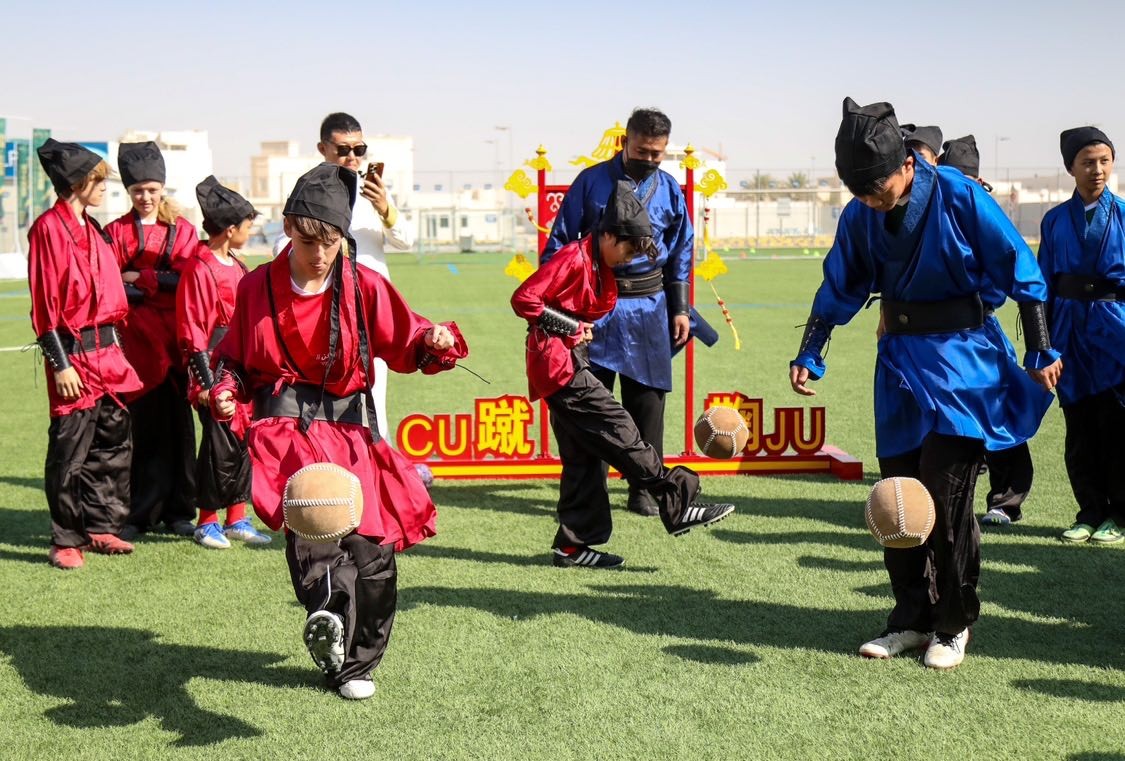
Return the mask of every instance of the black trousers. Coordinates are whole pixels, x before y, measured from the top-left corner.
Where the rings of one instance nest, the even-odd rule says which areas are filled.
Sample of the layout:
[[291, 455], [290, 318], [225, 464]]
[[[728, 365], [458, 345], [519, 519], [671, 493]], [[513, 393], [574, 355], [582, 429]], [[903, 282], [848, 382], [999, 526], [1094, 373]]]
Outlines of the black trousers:
[[127, 519], [130, 494], [129, 476], [132, 446], [129, 412], [105, 395], [93, 407], [51, 419], [48, 431], [48, 444], [44, 472], [45, 491], [52, 522], [52, 544], [61, 547], [80, 547], [89, 543], [89, 534], [118, 534]]
[[135, 453], [132, 464], [131, 483], [132, 497], [128, 522], [143, 532], [162, 522], [168, 525], [181, 520], [194, 521], [196, 492], [195, 475], [196, 468], [194, 419], [191, 407], [186, 400], [186, 378], [172, 371], [162, 384], [128, 405], [133, 421], [133, 437]]
[[[665, 400], [666, 392], [661, 389], [650, 387], [621, 374], [621, 405], [634, 421], [641, 439], [652, 446], [658, 457], [663, 458]], [[596, 366], [590, 366], [591, 373], [613, 394], [617, 372]], [[648, 502], [654, 498], [646, 490], [630, 481], [629, 486], [630, 501], [637, 500]], [[605, 476], [608, 468], [603, 464], [602, 489], [606, 489]]]
[[913, 549], [884, 549], [884, 562], [890, 577], [895, 603], [888, 620], [888, 628], [957, 633], [978, 620], [980, 605], [976, 590], [980, 572], [980, 532], [973, 510], [975, 485], [983, 452], [981, 440], [930, 433], [919, 450], [888, 458], [878, 458], [882, 477], [914, 477], [924, 484], [933, 498], [936, 515], [935, 527], [928, 541]]
[[202, 437], [196, 466], [197, 505], [201, 509], [215, 511], [248, 501], [251, 490], [251, 463], [246, 443], [235, 435], [228, 423], [215, 420], [207, 408], [197, 409], [202, 429]]
[[286, 556], [296, 597], [310, 614], [319, 610], [327, 610], [340, 615], [344, 623], [345, 659], [341, 670], [327, 679], [333, 690], [348, 681], [365, 678], [379, 665], [388, 645], [397, 603], [397, 573], [393, 545], [381, 545], [372, 539], [353, 533], [337, 542], [310, 542], [286, 531]]
[[1031, 489], [1034, 471], [1033, 464], [1027, 442], [1005, 450], [984, 453], [984, 459], [988, 466], [990, 487], [987, 497], [987, 509], [1000, 508], [1013, 517], [1020, 514]]
[[631, 483], [648, 490], [656, 500], [666, 529], [671, 530], [679, 521], [683, 511], [699, 493], [699, 478], [692, 470], [681, 467], [667, 469], [654, 447], [642, 440], [634, 420], [605, 386], [587, 368], [579, 370], [569, 384], [546, 399], [562, 463], [558, 509], [559, 525], [553, 547], [604, 544], [612, 534], [612, 518], [604, 479], [603, 462], [618, 469]]
[[1096, 527], [1107, 519], [1112, 519], [1120, 525], [1125, 517], [1125, 450], [1120, 442], [1121, 431], [1125, 429], [1125, 407], [1115, 390], [1110, 389], [1062, 408], [1066, 425], [1065, 444], [1065, 462], [1071, 486], [1079, 508], [1075, 521]]

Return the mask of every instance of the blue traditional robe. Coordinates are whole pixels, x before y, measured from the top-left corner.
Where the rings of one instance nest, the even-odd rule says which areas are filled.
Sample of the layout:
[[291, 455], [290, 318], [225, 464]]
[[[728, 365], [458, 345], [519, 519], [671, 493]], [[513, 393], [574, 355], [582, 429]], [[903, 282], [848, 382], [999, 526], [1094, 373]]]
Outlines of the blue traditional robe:
[[1053, 293], [1054, 278], [1061, 273], [1103, 278], [1115, 282], [1118, 288], [1125, 286], [1125, 201], [1105, 189], [1099, 198], [1091, 221], [1087, 223], [1083, 201], [1076, 191], [1070, 200], [1050, 210], [1042, 220], [1039, 261], [1051, 295], [1050, 312], [1052, 345], [1062, 353], [1064, 370], [1058, 388], [1061, 404], [1068, 405], [1125, 382], [1125, 304], [1114, 301], [1086, 301], [1062, 298]]
[[[619, 299], [615, 310], [594, 324], [594, 340], [589, 346], [589, 358], [592, 364], [614, 371], [645, 385], [667, 391], [672, 389], [672, 352], [668, 306], [663, 291], [646, 296]], [[668, 173], [659, 170], [635, 188], [637, 195], [644, 202], [651, 221], [658, 256], [653, 263], [643, 256], [614, 270], [620, 277], [635, 277], [663, 268], [665, 284], [688, 281], [693, 263], [694, 236], [692, 222], [687, 213], [686, 202], [678, 182]], [[583, 170], [574, 181], [562, 202], [541, 259], [544, 264], [564, 245], [592, 232], [600, 220], [608, 200], [618, 181], [626, 179], [622, 154]]]
[[[824, 262], [824, 280], [815, 297], [811, 313], [830, 326], [847, 324], [873, 293], [901, 302], [934, 302], [977, 294], [990, 283], [1017, 302], [1044, 301], [1048, 291], [1033, 254], [1003, 212], [982, 187], [953, 168], [932, 167], [915, 155], [915, 174], [902, 227], [894, 234], [885, 228], [887, 214], [870, 209], [857, 199], [846, 205], [839, 222], [835, 241]], [[884, 458], [916, 450], [930, 432], [980, 439], [989, 451], [1004, 450], [1028, 440], [1036, 431], [1053, 397], [1036, 384], [1019, 365], [1011, 345], [994, 316], [988, 316], [981, 328], [929, 335], [886, 334], [878, 343], [874, 393], [877, 455]], [[803, 351], [793, 363], [809, 368], [814, 381], [823, 375], [825, 365], [818, 351]], [[1051, 350], [1025, 355], [1025, 365], [1041, 370], [1059, 357]]]

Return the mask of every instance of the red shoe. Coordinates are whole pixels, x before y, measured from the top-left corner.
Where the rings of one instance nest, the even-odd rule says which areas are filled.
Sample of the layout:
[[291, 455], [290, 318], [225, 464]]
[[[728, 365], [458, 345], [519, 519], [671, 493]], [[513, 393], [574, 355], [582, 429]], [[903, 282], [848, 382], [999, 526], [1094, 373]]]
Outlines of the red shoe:
[[84, 557], [81, 549], [70, 547], [60, 547], [52, 545], [49, 554], [49, 562], [51, 566], [64, 570], [70, 570], [81, 568], [84, 564]]
[[132, 553], [134, 549], [133, 545], [112, 534], [90, 534], [90, 543], [86, 546], [89, 550], [100, 554], [111, 555]]

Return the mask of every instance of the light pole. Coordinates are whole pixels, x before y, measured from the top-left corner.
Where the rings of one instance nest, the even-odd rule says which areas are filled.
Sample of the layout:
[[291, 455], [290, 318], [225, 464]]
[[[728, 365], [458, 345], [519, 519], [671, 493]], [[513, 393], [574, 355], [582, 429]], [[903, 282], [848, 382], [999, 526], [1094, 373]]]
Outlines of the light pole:
[[1010, 137], [1005, 136], [1001, 136], [997, 134], [994, 141], [994, 171], [993, 176], [997, 182], [999, 180], [999, 144], [1010, 140]]

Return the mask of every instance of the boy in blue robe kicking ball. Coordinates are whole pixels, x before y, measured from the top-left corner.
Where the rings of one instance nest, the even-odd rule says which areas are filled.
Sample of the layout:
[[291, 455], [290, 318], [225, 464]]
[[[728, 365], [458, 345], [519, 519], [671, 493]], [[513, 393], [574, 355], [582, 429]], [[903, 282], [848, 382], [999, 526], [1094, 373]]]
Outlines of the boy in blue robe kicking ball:
[[[877, 453], [882, 477], [917, 477], [932, 494], [937, 518], [928, 542], [911, 549], [885, 549], [884, 558], [896, 602], [882, 634], [859, 648], [864, 657], [885, 658], [926, 646], [924, 665], [938, 669], [956, 668], [963, 660], [971, 626], [979, 617], [980, 532], [972, 510], [975, 482], [983, 452], [1010, 448], [1035, 435], [1063, 366], [1050, 344], [1045, 313], [1046, 285], [1031, 250], [983, 187], [953, 168], [932, 167], [905, 146], [892, 105], [883, 102], [861, 107], [848, 97], [835, 145], [837, 172], [856, 198], [844, 208], [798, 353], [790, 365], [790, 381], [795, 393], [813, 395], [807, 384], [825, 375], [824, 350], [833, 327], [848, 323], [874, 293], [879, 293], [886, 334], [879, 340], [874, 392]], [[989, 282], [1019, 304], [1027, 344], [1026, 373], [1012, 360], [1011, 347], [994, 317], [986, 313], [980, 293]]]

